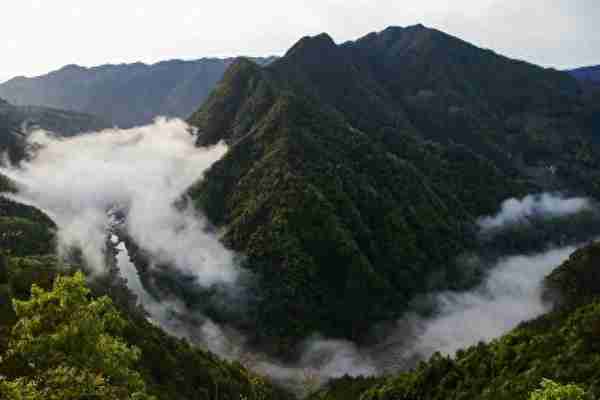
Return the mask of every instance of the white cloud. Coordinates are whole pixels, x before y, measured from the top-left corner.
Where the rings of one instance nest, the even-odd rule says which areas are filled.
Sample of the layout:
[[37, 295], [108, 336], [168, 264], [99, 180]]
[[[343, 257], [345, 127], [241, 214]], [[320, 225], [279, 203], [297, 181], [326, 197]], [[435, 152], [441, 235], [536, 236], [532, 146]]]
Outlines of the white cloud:
[[592, 209], [591, 202], [585, 198], [567, 198], [559, 194], [545, 193], [537, 195], [529, 195], [521, 199], [512, 198], [507, 200], [502, 203], [500, 212], [494, 216], [489, 216], [478, 219], [479, 225], [483, 230], [496, 229], [513, 224], [522, 222], [533, 217], [557, 217], [569, 215]]
[[30, 161], [24, 162], [17, 168], [2, 169], [2, 172], [14, 179], [19, 185], [18, 197], [36, 205], [53, 217], [59, 228], [58, 236], [61, 250], [77, 247], [81, 248], [87, 262], [99, 272], [104, 268], [104, 251], [107, 231], [110, 221], [108, 211], [116, 206], [127, 213], [126, 229], [136, 243], [150, 254], [155, 262], [172, 264], [181, 270], [196, 277], [199, 285], [209, 286], [215, 283], [235, 281], [238, 273], [233, 254], [224, 248], [215, 235], [207, 232], [207, 222], [203, 216], [190, 209], [177, 209], [174, 204], [192, 184], [202, 178], [204, 171], [225, 154], [227, 147], [221, 144], [209, 149], [197, 148], [189, 127], [183, 121], [158, 119], [154, 124], [127, 130], [110, 130], [64, 139], [56, 138], [43, 131], [34, 132], [27, 140], [42, 146]]
[[565, 247], [530, 256], [512, 256], [499, 261], [491, 270], [490, 274], [478, 288], [467, 292], [447, 292], [436, 295], [437, 313], [433, 318], [422, 318], [415, 316], [408, 316], [399, 322], [396, 330], [381, 347], [387, 351], [380, 353], [380, 361], [385, 367], [393, 370], [405, 368], [414, 364], [415, 360], [427, 358], [437, 351], [447, 355], [453, 355], [456, 351], [476, 344], [481, 341], [487, 342], [508, 332], [522, 322], [536, 317], [548, 311], [550, 305], [542, 301], [542, 279], [562, 263], [575, 251], [577, 247]]

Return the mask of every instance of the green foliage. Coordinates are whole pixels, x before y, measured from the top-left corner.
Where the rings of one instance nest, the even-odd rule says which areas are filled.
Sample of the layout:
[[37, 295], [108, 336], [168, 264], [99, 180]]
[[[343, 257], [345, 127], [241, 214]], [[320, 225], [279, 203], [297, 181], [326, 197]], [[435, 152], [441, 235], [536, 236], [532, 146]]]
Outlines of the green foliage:
[[20, 217], [0, 217], [0, 248], [4, 249], [7, 253], [13, 256], [23, 256], [36, 254], [40, 255], [50, 253], [54, 251], [55, 243], [55, 231], [46, 224]]
[[[147, 391], [158, 399], [190, 398], [207, 399], [289, 399], [290, 395], [248, 371], [239, 364], [226, 362], [207, 352], [193, 347], [185, 341], [177, 340], [146, 320], [146, 315], [136, 305], [136, 299], [127, 288], [124, 281], [115, 269], [109, 269], [108, 273], [90, 281], [91, 297], [100, 299], [109, 294], [126, 323], [118, 336], [127, 349], [137, 348], [139, 357], [133, 366], [146, 383]], [[19, 240], [5, 240], [2, 254], [6, 254], [4, 279], [0, 280], [0, 353], [6, 351], [9, 345], [9, 338], [17, 319], [12, 303], [13, 297], [25, 302], [30, 298], [32, 284], [51, 292], [58, 275], [74, 273], [74, 267], [63, 263], [54, 254], [54, 224], [44, 214], [32, 207], [24, 206], [0, 197], [0, 220], [6, 222], [0, 226], [0, 235], [18, 233]], [[0, 365], [0, 374], [9, 377], [2, 384], [5, 391], [14, 398], [46, 398], [40, 395], [41, 388], [31, 382], [33, 372], [13, 357]], [[58, 386], [67, 379], [111, 398], [121, 398], [111, 393], [112, 385], [109, 381], [97, 381], [97, 370], [92, 373], [71, 366], [50, 371], [41, 378], [49, 385]], [[72, 329], [80, 329], [72, 324]]]
[[0, 285], [8, 283], [8, 264], [7, 259], [3, 252], [0, 251]]
[[545, 284], [547, 296], [558, 297], [563, 307], [570, 308], [590, 302], [600, 295], [600, 268], [598, 268], [600, 261], [600, 243], [593, 243], [584, 249], [577, 251], [569, 257], [569, 259], [551, 273], [545, 280]]
[[[25, 153], [25, 149], [23, 137], [18, 133], [20, 121], [12, 112], [6, 112], [7, 109], [12, 111], [12, 106], [0, 99], [0, 150], [8, 155], [9, 160], [12, 162], [16, 162], [24, 157]], [[3, 177], [0, 180], [0, 184], [2, 184], [1, 191], [4, 191], [7, 178]]]
[[34, 285], [31, 290], [31, 299], [26, 301], [15, 301], [14, 305], [18, 321], [14, 327], [7, 352], [2, 362], [19, 364], [27, 372], [24, 376], [10, 377], [0, 382], [0, 392], [5, 398], [17, 400], [21, 398], [42, 399], [77, 399], [93, 397], [99, 399], [129, 398], [133, 400], [152, 399], [145, 392], [145, 384], [140, 375], [133, 369], [140, 356], [140, 349], [129, 346], [118, 337], [126, 325], [108, 297], [90, 299], [83, 274], [79, 272], [72, 277], [58, 277], [52, 291], [48, 292]]
[[551, 380], [543, 379], [541, 384], [542, 388], [538, 389], [531, 393], [529, 400], [583, 400], [585, 396], [585, 391], [579, 386], [570, 384], [566, 385], [562, 385]]
[[227, 362], [210, 353], [194, 347], [186, 341], [173, 338], [157, 327], [145, 320], [136, 319], [131, 319], [124, 333], [124, 337], [129, 344], [135, 346], [141, 350], [141, 357], [139, 361], [139, 370], [147, 384], [149, 391], [159, 399], [169, 400], [175, 398], [191, 398], [220, 400], [224, 399], [237, 400], [244, 398], [251, 400], [267, 399], [272, 400], [284, 400], [292, 398], [288, 393], [274, 386], [266, 380], [247, 370], [237, 362]]
[[[0, 347], [9, 349], [0, 366], [0, 374], [7, 376], [0, 384], [0, 393], [11, 399], [80, 399], [85, 392], [109, 399], [130, 397], [142, 399], [149, 395], [165, 400], [175, 398], [273, 400], [285, 400], [293, 397], [237, 363], [227, 362], [182, 340], [177, 340], [146, 320], [145, 316], [135, 313], [130, 309], [117, 311], [109, 297], [96, 297], [107, 289], [95, 283], [93, 292], [83, 286], [82, 276], [78, 274], [71, 278], [59, 277], [48, 292], [33, 285], [31, 300], [15, 301], [21, 319], [4, 315], [0, 316], [0, 340], [4, 332], [12, 330], [10, 343]], [[48, 282], [35, 275], [33, 280], [48, 287]], [[50, 391], [58, 397], [46, 397]], [[120, 292], [110, 288], [111, 295]], [[63, 269], [54, 269], [55, 275]], [[24, 260], [12, 259], [18, 263]], [[15, 265], [9, 262], [9, 268]]]
[[[589, 145], [589, 133], [580, 127], [576, 113], [577, 85], [569, 76], [498, 56], [436, 31], [415, 27], [407, 29], [393, 29], [338, 47], [325, 35], [302, 39], [286, 56], [263, 69], [247, 60], [235, 62], [206, 103], [188, 121], [199, 129], [198, 144], [209, 145], [225, 139], [231, 146], [229, 153], [206, 173], [205, 179], [189, 192], [196, 206], [206, 212], [213, 223], [225, 227], [225, 243], [246, 256], [246, 267], [260, 274], [260, 300], [248, 321], [240, 321], [240, 326], [251, 326], [259, 341], [278, 341], [282, 352], [290, 348], [288, 344], [317, 330], [327, 335], [362, 339], [373, 323], [396, 318], [422, 293], [437, 290], [465, 288], [477, 282], [483, 271], [464, 270], [455, 260], [461, 253], [477, 249], [475, 217], [495, 212], [501, 200], [558, 184], [559, 180], [546, 168], [553, 164], [573, 187], [594, 191], [588, 171], [596, 147]], [[525, 240], [528, 252], [548, 237]], [[516, 247], [510, 235], [504, 236], [503, 249]], [[417, 60], [408, 49], [412, 45], [422, 50]], [[561, 232], [552, 231], [551, 239], [564, 237]], [[583, 232], [579, 219], [572, 231]]]
[[[102, 296], [111, 295], [124, 323], [116, 336], [126, 349], [135, 349], [139, 357], [133, 367], [146, 384], [147, 391], [158, 399], [189, 398], [238, 400], [243, 397], [252, 400], [261, 398], [283, 400], [291, 398], [289, 394], [275, 387], [264, 379], [248, 371], [240, 364], [227, 362], [210, 353], [194, 347], [185, 341], [176, 339], [148, 321], [145, 314], [130, 304], [135, 301], [121, 279], [112, 279], [107, 277], [90, 281], [91, 297], [87, 296], [91, 302], [95, 298], [102, 304], [108, 299]], [[7, 259], [8, 284], [0, 284], [0, 354], [8, 349], [10, 333], [18, 320], [11, 305], [11, 297], [27, 302], [31, 295], [31, 284], [52, 291], [56, 278], [62, 274], [68, 274], [73, 268], [58, 261], [55, 256], [42, 256], [14, 257]], [[5, 389], [31, 387], [35, 389], [23, 375], [34, 373], [14, 356], [0, 365], [0, 374], [11, 378], [5, 382]], [[51, 382], [75, 374], [82, 383], [93, 384], [95, 376], [85, 373], [81, 370], [64, 369], [59, 376], [49, 375], [44, 378]], [[65, 325], [81, 331], [76, 322]], [[83, 356], [87, 352], [77, 352]], [[69, 314], [56, 314], [63, 317]]]
[[[585, 398], [583, 390], [577, 387], [586, 388], [589, 396], [596, 399], [600, 394], [600, 298], [598, 291], [590, 292], [586, 277], [596, 274], [600, 263], [599, 244], [594, 244], [577, 252], [548, 278], [548, 284], [553, 296], [561, 296], [568, 300], [559, 308], [535, 320], [523, 323], [511, 332], [487, 344], [481, 343], [468, 349], [460, 350], [454, 358], [436, 354], [413, 370], [389, 377], [379, 378], [368, 387], [355, 386], [355, 390], [342, 396], [335, 390], [337, 383], [315, 395], [313, 399], [328, 400], [349, 399], [372, 400], [433, 400], [460, 399], [501, 400], [524, 399], [535, 393], [531, 399], [580, 399]], [[538, 386], [543, 379], [550, 379], [554, 382], [545, 381], [541, 390]], [[573, 301], [577, 293], [582, 294], [578, 301]], [[569, 394], [575, 397], [559, 397], [564, 394]]]

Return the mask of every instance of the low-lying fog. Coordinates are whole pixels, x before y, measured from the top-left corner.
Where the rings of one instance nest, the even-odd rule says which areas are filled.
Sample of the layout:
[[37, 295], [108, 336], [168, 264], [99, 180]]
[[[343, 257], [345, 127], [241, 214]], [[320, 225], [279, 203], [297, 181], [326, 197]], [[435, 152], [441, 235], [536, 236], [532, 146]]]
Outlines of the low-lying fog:
[[[63, 253], [74, 247], [81, 248], [86, 263], [100, 275], [104, 269], [107, 233], [111, 226], [110, 210], [117, 206], [125, 214], [124, 231], [157, 263], [166, 263], [195, 278], [197, 284], [204, 287], [224, 283], [235, 286], [241, 273], [234, 254], [221, 244], [217, 235], [209, 230], [206, 218], [194, 209], [174, 205], [191, 185], [201, 179], [204, 172], [228, 151], [223, 143], [211, 148], [197, 148], [191, 128], [179, 120], [159, 119], [152, 125], [126, 130], [111, 130], [62, 139], [40, 130], [31, 134], [28, 141], [35, 146], [30, 159], [17, 166], [7, 166], [0, 170], [18, 183], [18, 194], [11, 196], [16, 200], [35, 205], [49, 214], [58, 225], [59, 251]], [[118, 265], [129, 286], [154, 321], [173, 334], [187, 338], [228, 359], [240, 359], [248, 366], [296, 389], [306, 388], [308, 382], [319, 384], [330, 378], [346, 375], [369, 375], [404, 368], [436, 351], [452, 354], [458, 349], [500, 336], [521, 322], [544, 313], [550, 307], [541, 300], [541, 280], [567, 258], [577, 247], [552, 248], [536, 255], [510, 255], [487, 267], [489, 273], [479, 286], [469, 292], [436, 294], [429, 297], [437, 306], [435, 315], [427, 318], [409, 314], [396, 323], [383, 342], [367, 348], [359, 348], [353, 343], [316, 336], [306, 339], [302, 347], [300, 359], [293, 365], [286, 364], [248, 348], [243, 335], [227, 326], [220, 326], [174, 299], [160, 300], [150, 296], [142, 284], [123, 244], [118, 237], [113, 237], [118, 250]], [[504, 201], [497, 215], [479, 218], [480, 229], [500, 229], [526, 218], [570, 215], [593, 207], [587, 199], [550, 194], [540, 194]], [[190, 315], [195, 318], [178, 318], [178, 315]]]

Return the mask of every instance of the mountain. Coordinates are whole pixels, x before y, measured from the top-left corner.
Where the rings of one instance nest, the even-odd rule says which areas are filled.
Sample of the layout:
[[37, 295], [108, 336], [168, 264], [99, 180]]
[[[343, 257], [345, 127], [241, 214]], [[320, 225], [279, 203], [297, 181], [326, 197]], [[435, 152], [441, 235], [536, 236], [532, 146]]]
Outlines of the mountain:
[[561, 305], [550, 312], [534, 320], [525, 322], [509, 333], [487, 344], [481, 343], [468, 349], [460, 350], [455, 357], [448, 357], [437, 354], [412, 371], [385, 378], [357, 379], [345, 378], [331, 383], [328, 388], [310, 398], [317, 400], [359, 399], [363, 400], [420, 399], [529, 399], [529, 393], [538, 388], [542, 379], [550, 379], [565, 383], [576, 383], [588, 391], [590, 398], [596, 398], [600, 393], [600, 382], [597, 371], [600, 366], [598, 355], [600, 344], [598, 329], [600, 318], [600, 283], [599, 276], [600, 256], [600, 244], [596, 243], [578, 251], [546, 278], [545, 290], [562, 299]]
[[[129, 291], [123, 278], [113, 269], [106, 275], [89, 281], [94, 299], [108, 294], [126, 322], [120, 339], [126, 344], [138, 348], [140, 357], [135, 370], [141, 375], [149, 391], [157, 400], [198, 398], [215, 399], [231, 398], [229, 399], [251, 398], [260, 394], [260, 399], [287, 400], [294, 398], [265, 379], [247, 370], [238, 363], [232, 363], [219, 359], [216, 355], [192, 346], [185, 341], [174, 338], [149, 321], [145, 313], [136, 306], [136, 297]], [[55, 225], [46, 215], [32, 207], [19, 204], [0, 196], [0, 352], [4, 357], [16, 320], [15, 312], [11, 306], [11, 299], [24, 300], [29, 299], [32, 283], [48, 291], [57, 276], [72, 275], [81, 265], [66, 265], [55, 253]], [[9, 356], [0, 362], [0, 372], [4, 379], [36, 378], [36, 370], [32, 363], [28, 368], [16, 367]], [[100, 377], [104, 371], [100, 370], [95, 372]], [[8, 188], [2, 183], [1, 191]], [[0, 393], [6, 388], [0, 385]]]
[[600, 86], [600, 66], [593, 66], [589, 67], [585, 67], [572, 70], [568, 71], [570, 74], [578, 80], [586, 84], [594, 86]]
[[484, 271], [471, 271], [455, 262], [457, 256], [477, 247], [477, 216], [494, 213], [502, 199], [545, 190], [563, 190], [599, 196], [598, 139], [592, 127], [597, 124], [600, 114], [590, 111], [577, 80], [565, 73], [514, 60], [477, 47], [439, 31], [418, 25], [405, 28], [394, 27], [337, 46], [327, 34], [302, 38], [285, 56], [264, 67], [243, 59], [233, 63], [203, 106], [188, 121], [199, 129], [198, 145], [210, 145], [224, 139], [230, 146], [228, 154], [207, 172], [204, 180], [190, 191], [191, 198], [223, 232], [227, 245], [245, 255], [246, 267], [260, 275], [260, 298], [252, 330], [258, 341], [277, 343], [275, 351], [286, 352], [289, 343], [314, 333], [363, 340], [375, 323], [399, 317], [420, 294], [438, 290], [464, 288], [474, 283]]
[[[68, 265], [57, 253], [57, 226], [46, 214], [34, 207], [11, 200], [6, 194], [14, 191], [12, 182], [0, 173], [0, 353], [2, 357], [0, 361], [0, 397], [11, 399], [17, 388], [13, 387], [7, 394], [7, 379], [14, 382], [20, 379], [40, 380], [38, 366], [28, 360], [24, 365], [18, 354], [8, 355], [6, 351], [13, 336], [17, 320], [12, 301], [17, 300], [25, 301], [31, 297], [32, 285], [50, 291], [57, 277], [73, 275], [79, 269], [89, 273], [89, 285], [92, 290], [91, 299], [97, 299], [108, 294], [125, 322], [119, 337], [124, 346], [135, 346], [139, 351], [139, 359], [135, 364], [135, 371], [139, 373], [151, 395], [157, 400], [201, 398], [206, 399], [240, 399], [291, 400], [293, 396], [271, 384], [268, 380], [249, 371], [239, 363], [226, 361], [209, 352], [193, 346], [168, 334], [149, 320], [148, 315], [137, 304], [137, 297], [127, 288], [127, 283], [116, 267], [115, 255], [108, 246], [107, 258], [108, 272], [100, 276], [87, 271], [84, 265], [79, 263], [77, 254], [70, 255]], [[4, 150], [6, 139], [18, 137], [18, 125], [3, 112], [0, 118], [0, 147]], [[54, 361], [60, 362], [60, 355], [66, 350], [53, 345], [54, 341], [49, 341], [52, 352], [43, 352], [49, 357], [55, 357]], [[105, 373], [114, 367], [105, 365], [105, 369], [94, 370], [98, 386], [105, 382]], [[57, 114], [61, 118], [72, 113], [61, 112]], [[119, 347], [117, 351], [124, 355], [125, 347]], [[70, 344], [69, 350], [82, 353]], [[4, 102], [1, 107], [13, 107]], [[58, 112], [50, 110], [51, 115]]]
[[[153, 260], [129, 238], [122, 238], [149, 294], [165, 304], [174, 303], [189, 311], [190, 319], [209, 317], [218, 325], [254, 335], [243, 345], [260, 345], [269, 351], [264, 363], [274, 354], [284, 355], [273, 368], [286, 370], [303, 350], [293, 345], [315, 333], [369, 343], [374, 328], [418, 309], [424, 294], [472, 287], [486, 275], [486, 264], [462, 263], [459, 256], [493, 248], [492, 260], [514, 248], [526, 253], [550, 242], [575, 243], [580, 221], [587, 236], [595, 234], [594, 212], [553, 218], [551, 230], [532, 218], [491, 244], [480, 241], [479, 216], [495, 214], [504, 199], [545, 191], [560, 191], [598, 199], [600, 192], [598, 125], [600, 114], [595, 94], [569, 74], [502, 57], [436, 30], [417, 25], [405, 28], [393, 27], [338, 46], [327, 34], [303, 38], [281, 58], [263, 67], [246, 58], [233, 61], [205, 103], [188, 120], [198, 131], [198, 147], [225, 141], [230, 149], [176, 205], [183, 208], [190, 202], [206, 214], [227, 246], [240, 253], [239, 262], [254, 274], [246, 274], [229, 297], [219, 298], [220, 285], [201, 292], [193, 276], [172, 273], [160, 256]], [[411, 371], [384, 377], [338, 379], [314, 395], [313, 399], [407, 399], [484, 398], [503, 399], [524, 398], [545, 378], [580, 384], [597, 396], [600, 305], [600, 247], [596, 243], [577, 252], [545, 280], [544, 296], [557, 302], [554, 310], [494, 341], [461, 350], [454, 359], [437, 354]], [[166, 334], [139, 307], [117, 266], [114, 242], [106, 240], [106, 274], [90, 280], [91, 296], [79, 295], [78, 303], [109, 296], [126, 322], [98, 344], [97, 351], [117, 336], [124, 356], [132, 345], [140, 351], [129, 358], [151, 394], [159, 398], [290, 399], [290, 395], [235, 362], [229, 362]], [[33, 283], [49, 291], [56, 277], [86, 268], [77, 250], [68, 255], [69, 265], [56, 254], [56, 226], [41, 210], [14, 202], [8, 195], [0, 197], [0, 353], [14, 346], [29, 347], [33, 334], [16, 344], [13, 338], [57, 321], [61, 327], [66, 317], [53, 315], [18, 324], [11, 300], [28, 300]], [[72, 114], [54, 110], [17, 107], [1, 102], [7, 112], [0, 115], [0, 135], [7, 149], [22, 147], [21, 127], [30, 123], [42, 126], [52, 120], [46, 112], [67, 124]], [[36, 382], [38, 365], [17, 351], [0, 360], [0, 392], [11, 382]], [[43, 349], [65, 341], [42, 331]], [[242, 300], [246, 307], [232, 318], [228, 305]], [[78, 350], [79, 340], [45, 358]], [[82, 332], [104, 333], [89, 318]], [[94, 372], [96, 385], [103, 386], [107, 376], [102, 369]], [[0, 175], [0, 191], [12, 192], [12, 183]], [[540, 236], [526, 236], [529, 229], [544, 231]], [[311, 369], [303, 376], [310, 387]], [[340, 361], [353, 363], [343, 351]], [[222, 307], [212, 307], [213, 294]], [[26, 354], [39, 349], [24, 348]]]
[[71, 136], [79, 133], [102, 130], [111, 126], [99, 118], [88, 114], [36, 106], [15, 106], [0, 98], [0, 152], [8, 151], [9, 156], [13, 161], [17, 161], [24, 156], [24, 134], [31, 129], [40, 128], [64, 136]]
[[[222, 76], [227, 67], [234, 61], [230, 58], [226, 59], [207, 58], [194, 61], [171, 60], [149, 65], [141, 63], [99, 66], [91, 68], [69, 65], [48, 74], [32, 78], [18, 77], [10, 80], [0, 85], [0, 96], [17, 105], [35, 105], [76, 111], [96, 115], [112, 124], [125, 128], [150, 123], [157, 116], [161, 115], [174, 117], [187, 118], [205, 98]], [[264, 64], [271, 62], [274, 58], [254, 58], [255, 63]]]

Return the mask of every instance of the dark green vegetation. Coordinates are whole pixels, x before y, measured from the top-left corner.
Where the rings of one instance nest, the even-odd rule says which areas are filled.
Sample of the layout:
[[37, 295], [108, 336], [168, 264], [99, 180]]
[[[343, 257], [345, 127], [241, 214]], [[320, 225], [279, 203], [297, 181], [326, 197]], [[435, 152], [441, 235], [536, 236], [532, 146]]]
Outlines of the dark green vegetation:
[[31, 129], [40, 128], [62, 136], [71, 136], [83, 132], [96, 131], [110, 126], [98, 118], [91, 115], [74, 112], [42, 107], [25, 106], [21, 107], [15, 106], [0, 98], [0, 153], [7, 153], [11, 162], [17, 162], [25, 156], [25, 133]]
[[598, 122], [600, 114], [584, 96], [578, 82], [567, 74], [508, 59], [422, 25], [405, 28], [390, 28], [338, 46], [326, 34], [302, 39], [282, 58], [263, 68], [243, 58], [232, 66], [204, 105], [188, 121], [199, 129], [198, 145], [210, 145], [224, 139], [231, 147], [229, 153], [209, 170], [204, 181], [189, 192], [198, 208], [205, 210], [213, 223], [226, 228], [224, 239], [228, 246], [246, 255], [246, 266], [261, 276], [260, 301], [254, 318], [256, 340], [281, 344], [276, 350], [288, 351], [287, 343], [317, 331], [332, 336], [361, 339], [375, 322], [394, 318], [407, 309], [417, 294], [434, 290], [463, 288], [476, 282], [480, 271], [466, 271], [453, 261], [459, 254], [477, 248], [475, 217], [495, 212], [503, 199], [532, 192], [562, 189], [594, 196], [600, 195], [599, 154], [592, 128]]
[[[203, 102], [234, 59], [216, 59], [208, 58], [194, 61], [171, 60], [151, 65], [141, 63], [114, 65], [106, 65], [90, 68], [71, 65], [45, 75], [33, 78], [18, 77], [0, 85], [0, 96], [17, 105], [35, 105], [77, 111], [96, 115], [109, 122], [124, 128], [149, 123], [158, 115], [186, 118]], [[271, 62], [274, 58], [257, 58], [253, 60], [261, 64]]]
[[[11, 162], [17, 161], [23, 158], [25, 154], [24, 136], [20, 131], [20, 127], [17, 120], [12, 116], [15, 114], [4, 114], [0, 113], [0, 151], [7, 154]], [[0, 98], [0, 109], [6, 109], [12, 106]], [[7, 184], [4, 178], [2, 178], [3, 191]]]
[[355, 379], [347, 378], [331, 383], [329, 387], [311, 397], [315, 400], [362, 400], [495, 399], [527, 399], [529, 393], [536, 389], [543, 378], [551, 379], [562, 383], [575, 383], [588, 391], [592, 399], [600, 396], [600, 245], [596, 243], [578, 251], [545, 279], [548, 296], [558, 297], [562, 300], [555, 310], [535, 320], [526, 322], [508, 334], [487, 344], [482, 343], [459, 352], [454, 359], [436, 354], [413, 371], [387, 378], [373, 379]]
[[[497, 253], [532, 251], [552, 240], [577, 240], [595, 230], [597, 215], [582, 213], [575, 218], [534, 221], [498, 235], [492, 243], [478, 241], [477, 216], [494, 213], [503, 199], [544, 190], [561, 190], [600, 198], [599, 141], [594, 131], [600, 124], [597, 94], [567, 74], [511, 60], [421, 25], [407, 28], [393, 28], [338, 46], [326, 35], [303, 39], [283, 57], [265, 68], [243, 58], [232, 65], [205, 104], [189, 120], [199, 130], [198, 145], [209, 145], [225, 139], [231, 151], [208, 171], [206, 178], [189, 191], [192, 202], [224, 230], [224, 243], [244, 255], [244, 266], [258, 274], [258, 287], [249, 285], [251, 303], [240, 320], [203, 304], [212, 294], [194, 292], [168, 269], [143, 268], [143, 253], [130, 250], [145, 283], [159, 282], [157, 289], [204, 308], [218, 322], [227, 322], [255, 335], [251, 339], [276, 353], [293, 356], [294, 343], [312, 333], [362, 340], [376, 322], [397, 319], [420, 294], [438, 290], [467, 288], [477, 282], [484, 271], [465, 268], [454, 260], [461, 254], [497, 246]], [[600, 280], [595, 270], [600, 258], [597, 244], [579, 252], [547, 279], [547, 297], [562, 299], [556, 311], [522, 325], [502, 338], [461, 351], [455, 359], [437, 355], [414, 371], [387, 378], [341, 378], [313, 397], [317, 399], [521, 399], [539, 387], [542, 378], [578, 383], [595, 396], [600, 394], [599, 368]], [[149, 393], [161, 399], [182, 398], [248, 399], [288, 397], [237, 363], [229, 363], [171, 337], [147, 321], [108, 255], [109, 274], [91, 283], [90, 305], [109, 294], [125, 325], [111, 335], [130, 349], [139, 349], [139, 357], [127, 357], [125, 367], [138, 371]], [[49, 291], [59, 274], [71, 275], [82, 266], [76, 253], [68, 266], [54, 255], [54, 225], [37, 210], [2, 199], [0, 219], [0, 300], [0, 351], [9, 348], [17, 319], [9, 299], [28, 300], [32, 283]], [[119, 89], [139, 96], [124, 103], [115, 102], [112, 91], [93, 106], [138, 112], [136, 118], [150, 118], [149, 98], [164, 106], [161, 90], [143, 84], [147, 76], [141, 73]], [[41, 371], [7, 361], [0, 364], [0, 376], [30, 379]], [[14, 121], [7, 120], [1, 133], [17, 150], [22, 140]], [[89, 73], [79, 67], [69, 67], [53, 75]], [[109, 118], [130, 118], [113, 110]], [[114, 67], [101, 67], [91, 72], [102, 74]], [[9, 191], [12, 184], [2, 177], [0, 183]]]
[[[122, 319], [119, 330], [110, 332], [118, 341], [131, 349], [138, 348], [140, 353], [131, 359], [125, 348], [109, 356], [103, 352], [98, 359], [90, 357], [88, 365], [72, 364], [82, 355], [91, 357], [91, 352], [71, 346], [89, 342], [94, 338], [85, 333], [79, 342], [77, 338], [63, 343], [41, 340], [26, 348], [14, 347], [10, 357], [0, 360], [0, 373], [7, 381], [0, 383], [0, 392], [10, 398], [46, 399], [48, 390], [59, 398], [77, 398], [74, 390], [84, 390], [83, 383], [99, 385], [94, 393], [106, 395], [98, 398], [113, 398], [111, 390], [124, 390], [110, 386], [115, 382], [113, 367], [126, 368], [131, 379], [133, 370], [141, 378], [148, 394], [160, 399], [214, 399], [247, 400], [289, 399], [288, 394], [274, 387], [264, 379], [248, 371], [240, 363], [224, 361], [212, 354], [192, 346], [185, 341], [176, 339], [148, 321], [145, 312], [136, 306], [136, 298], [127, 288], [117, 269], [113, 265], [107, 275], [90, 281], [91, 295], [86, 297], [94, 311], [96, 300], [108, 294]], [[33, 283], [45, 290], [51, 290], [58, 276], [71, 275], [82, 266], [64, 263], [55, 254], [55, 226], [49, 218], [34, 208], [0, 198], [0, 354], [4, 355], [9, 347], [9, 340], [23, 339], [23, 326], [14, 332], [17, 317], [11, 303], [12, 299], [28, 301]], [[71, 318], [74, 314], [68, 313], [69, 319], [61, 321], [82, 332], [96, 332], [87, 321], [78, 328]], [[65, 315], [59, 312], [51, 312], [41, 319], [51, 324], [58, 324]], [[37, 354], [44, 359], [32, 367], [30, 352], [43, 345], [47, 349]], [[11, 191], [11, 182], [4, 178], [0, 181], [1, 191]], [[143, 387], [134, 379], [125, 385], [133, 391]], [[33, 397], [19, 397], [14, 390], [23, 395], [23, 388], [27, 389]], [[102, 376], [106, 378], [105, 385], [97, 383]], [[89, 375], [88, 367], [97, 372], [93, 377]], [[35, 309], [41, 312], [52, 309], [45, 307]], [[93, 317], [91, 321], [98, 324], [101, 319]], [[102, 368], [93, 365], [95, 361], [101, 362]], [[31, 382], [37, 382], [37, 387], [31, 387]], [[80, 385], [70, 386], [75, 380]], [[71, 258], [75, 261], [79, 258], [75, 255]], [[106, 305], [106, 300], [98, 300]]]
[[93, 115], [76, 112], [38, 106], [16, 106], [3, 102], [0, 105], [0, 114], [5, 118], [7, 118], [16, 123], [22, 131], [37, 128], [41, 128], [53, 132], [62, 136], [71, 136], [80, 133], [92, 131], [96, 131], [111, 127], [108, 123]]
[[125, 399], [154, 400], [147, 392], [146, 386], [140, 374], [133, 369], [140, 357], [140, 349], [126, 344], [119, 336], [127, 323], [119, 314], [109, 297], [105, 296], [97, 299], [90, 299], [90, 290], [86, 287], [85, 276], [80, 272], [71, 277], [58, 277], [50, 292], [33, 285], [31, 289], [31, 299], [24, 301], [15, 300], [13, 304], [18, 321], [13, 328], [8, 348], [2, 363], [21, 371], [20, 376], [13, 379], [0, 377], [0, 394], [5, 400], [80, 399], [92, 398], [99, 400]]
[[[117, 336], [117, 340], [135, 350], [135, 357], [126, 364], [114, 363], [127, 355], [127, 349], [116, 347], [113, 361], [105, 360], [102, 367], [93, 367], [98, 376], [108, 376], [108, 383], [112, 372], [108, 367], [124, 368], [127, 364], [146, 388], [147, 392], [159, 399], [286, 399], [291, 397], [273, 386], [262, 378], [251, 373], [237, 363], [226, 362], [207, 352], [191, 347], [188, 343], [169, 336], [157, 327], [147, 322], [141, 311], [135, 312], [120, 308], [119, 330], [111, 332]], [[0, 287], [1, 308], [0, 329], [0, 351], [7, 351], [8, 339], [16, 340], [23, 327], [13, 328], [17, 318], [8, 300], [10, 296], [25, 300], [30, 296], [29, 289], [32, 283], [51, 290], [56, 277], [63, 274], [71, 274], [75, 268], [60, 264], [50, 256], [36, 256], [6, 259], [2, 256], [3, 266]], [[81, 339], [69, 339], [69, 345], [61, 346], [59, 338], [55, 337], [50, 341], [40, 341], [38, 346], [47, 346], [46, 350], [36, 355], [46, 360], [33, 367], [29, 356], [13, 344], [8, 356], [0, 364], [0, 374], [10, 381], [20, 379], [26, 382], [36, 381], [41, 392], [53, 388], [53, 394], [58, 395], [60, 381], [41, 367], [48, 365], [61, 364], [56, 368], [69, 367], [82, 368], [81, 364], [71, 364], [70, 358], [86, 355], [91, 363], [95, 362], [93, 351], [80, 349], [72, 346], [82, 346], [94, 338], [83, 333], [95, 328], [83, 323], [79, 328]], [[99, 296], [108, 294], [114, 298], [117, 290], [127, 290], [95, 282], [93, 286], [93, 297], [86, 296], [92, 303], [87, 307], [92, 307], [97, 301], [112, 308], [112, 301]], [[51, 313], [42, 317], [42, 321], [58, 325], [64, 313]], [[76, 313], [68, 313], [69, 319], [64, 322], [73, 325]], [[71, 384], [74, 379], [86, 379], [80, 373], [68, 380]], [[90, 322], [100, 324], [100, 319], [94, 318]], [[116, 298], [117, 302], [123, 304], [124, 298]], [[134, 387], [140, 387], [140, 381], [135, 381]], [[103, 350], [98, 357], [107, 357]], [[71, 388], [80, 390], [80, 385]], [[105, 340], [98, 345], [104, 346]], [[11, 329], [17, 329], [10, 335]], [[108, 322], [116, 322], [111, 318]], [[60, 329], [58, 333], [67, 331]]]

